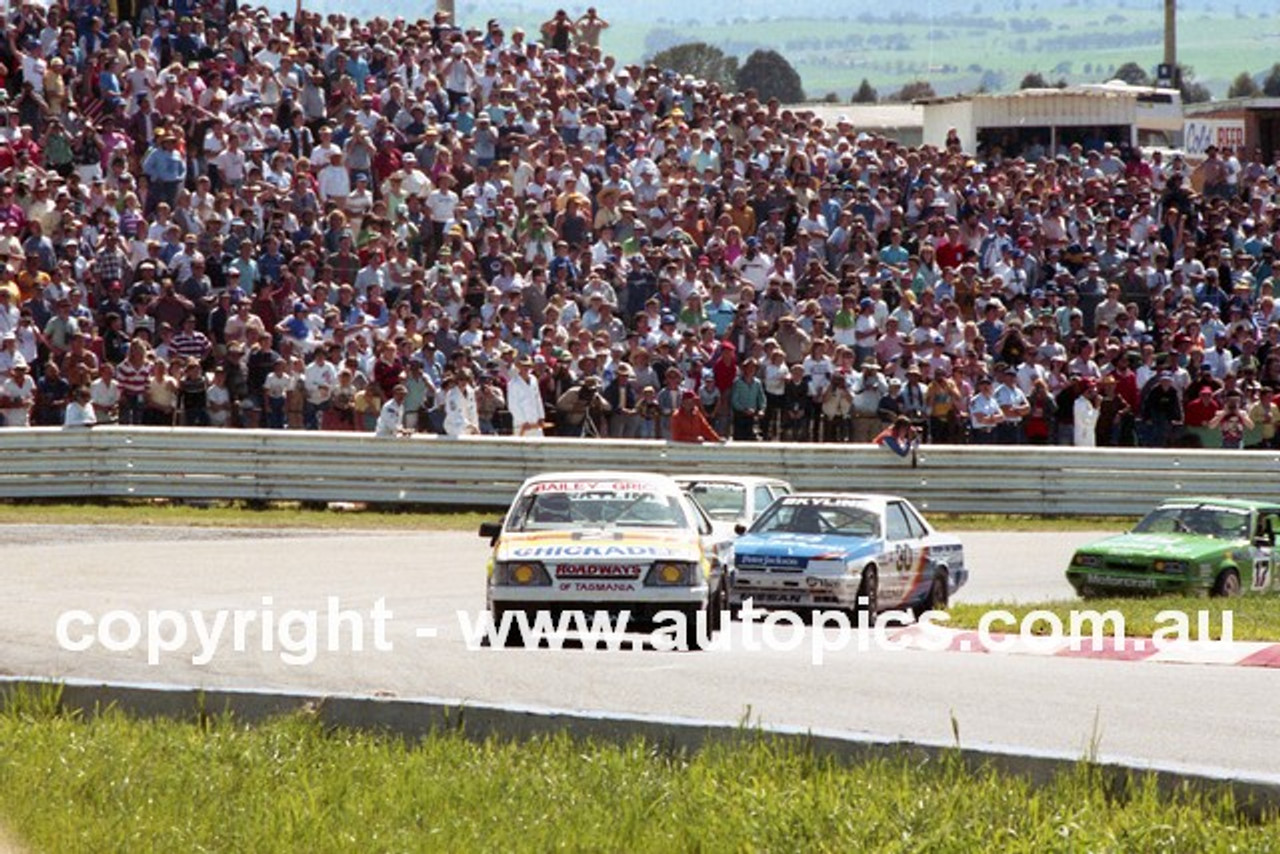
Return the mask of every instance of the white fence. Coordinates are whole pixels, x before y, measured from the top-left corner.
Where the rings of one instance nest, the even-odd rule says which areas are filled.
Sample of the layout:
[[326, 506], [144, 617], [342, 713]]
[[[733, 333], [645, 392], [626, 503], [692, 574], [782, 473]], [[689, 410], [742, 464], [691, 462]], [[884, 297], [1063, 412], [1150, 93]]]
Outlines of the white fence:
[[481, 507], [505, 507], [524, 478], [544, 471], [609, 468], [684, 473], [756, 474], [786, 478], [799, 488], [888, 492], [905, 495], [934, 512], [1046, 514], [1139, 514], [1166, 496], [1203, 494], [1280, 499], [1280, 452], [939, 446], [921, 447], [916, 466], [874, 446], [741, 443], [708, 446], [647, 441], [419, 437], [383, 440], [366, 434], [275, 431], [102, 427], [89, 430], [0, 429], [0, 499], [51, 498], [147, 498], [343, 501]]

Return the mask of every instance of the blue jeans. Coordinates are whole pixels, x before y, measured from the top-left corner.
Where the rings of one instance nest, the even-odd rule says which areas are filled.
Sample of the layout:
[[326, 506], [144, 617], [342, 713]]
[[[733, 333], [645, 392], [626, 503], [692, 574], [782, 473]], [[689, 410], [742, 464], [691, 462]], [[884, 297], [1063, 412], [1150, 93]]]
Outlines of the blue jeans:
[[141, 394], [122, 394], [119, 404], [119, 423], [123, 425], [135, 425], [143, 423], [143, 412], [145, 408], [145, 396]]
[[328, 409], [329, 403], [326, 401], [318, 404], [314, 404], [310, 402], [304, 402], [304, 428], [307, 430], [320, 430], [320, 420], [324, 411]]
[[1002, 422], [995, 426], [994, 435], [995, 443], [1000, 444], [1013, 445], [1022, 443], [1022, 427], [1021, 423]]
[[970, 432], [970, 440], [971, 444], [986, 445], [996, 444], [995, 432], [994, 429], [973, 427]]
[[277, 398], [268, 396], [266, 399], [267, 405], [267, 425], [269, 429], [285, 429], [287, 421], [287, 398], [283, 397]]

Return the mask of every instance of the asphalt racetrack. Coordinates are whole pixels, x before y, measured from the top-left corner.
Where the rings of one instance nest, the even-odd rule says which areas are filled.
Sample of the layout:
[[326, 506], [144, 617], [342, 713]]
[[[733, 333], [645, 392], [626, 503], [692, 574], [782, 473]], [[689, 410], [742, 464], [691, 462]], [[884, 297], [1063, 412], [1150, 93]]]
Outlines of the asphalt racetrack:
[[[1280, 772], [1280, 756], [1275, 751], [1277, 673], [1265, 668], [1161, 664], [992, 654], [845, 649], [815, 666], [808, 642], [790, 651], [744, 650], [739, 623], [730, 628], [731, 649], [705, 652], [468, 649], [457, 611], [473, 615], [483, 608], [487, 543], [469, 533], [339, 533], [57, 526], [0, 526], [6, 601], [0, 620], [0, 673], [129, 682], [434, 697], [564, 708], [782, 724], [951, 742], [954, 717], [963, 744], [1037, 748], [1083, 755], [1096, 743], [1098, 757], [1269, 774]], [[1071, 597], [1062, 573], [1072, 549], [1097, 534], [962, 533], [973, 580], [958, 598], [975, 603]], [[192, 628], [180, 650], [164, 651], [152, 665], [145, 650], [147, 611], [201, 612], [211, 628], [218, 609], [258, 611], [258, 623], [245, 623], [240, 651], [235, 650], [230, 619], [210, 661], [194, 665], [200, 645]], [[261, 620], [295, 609], [318, 611], [318, 649], [312, 662], [290, 664], [278, 643], [267, 649]], [[95, 631], [106, 614], [123, 609], [138, 615], [143, 635], [135, 649], [114, 652], [99, 644]], [[361, 616], [362, 651], [353, 651], [354, 619], [339, 623], [336, 652], [326, 649], [328, 597]], [[69, 640], [92, 645], [81, 652], [61, 648], [56, 631], [60, 616], [77, 609], [87, 613], [66, 625]], [[383, 599], [385, 638], [375, 638], [373, 607]], [[159, 640], [177, 642], [174, 624], [158, 622]], [[117, 621], [107, 639], [128, 640], [128, 623]]]

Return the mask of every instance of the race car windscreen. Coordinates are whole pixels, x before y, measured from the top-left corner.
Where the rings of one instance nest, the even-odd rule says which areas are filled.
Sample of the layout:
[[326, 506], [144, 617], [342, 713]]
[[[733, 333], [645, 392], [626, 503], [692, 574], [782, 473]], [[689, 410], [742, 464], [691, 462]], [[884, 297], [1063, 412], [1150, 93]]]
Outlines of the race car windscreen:
[[709, 517], [715, 520], [726, 521], [734, 521], [741, 517], [745, 509], [746, 501], [746, 489], [739, 484], [716, 482], [699, 482], [686, 485], [687, 492]]
[[534, 484], [522, 494], [513, 512], [509, 529], [515, 531], [555, 530], [569, 528], [602, 527], [680, 529], [688, 527], [689, 523], [677, 496], [660, 492], [646, 484], [615, 481], [557, 481]]
[[751, 528], [752, 534], [784, 533], [873, 538], [880, 537], [880, 519], [877, 513], [862, 503], [839, 499], [810, 498], [802, 496], [789, 496], [779, 499]]
[[1201, 505], [1176, 505], [1157, 508], [1143, 518], [1133, 530], [1134, 533], [1168, 534], [1172, 533], [1211, 537], [1221, 539], [1242, 539], [1248, 536], [1249, 513], [1245, 510]]

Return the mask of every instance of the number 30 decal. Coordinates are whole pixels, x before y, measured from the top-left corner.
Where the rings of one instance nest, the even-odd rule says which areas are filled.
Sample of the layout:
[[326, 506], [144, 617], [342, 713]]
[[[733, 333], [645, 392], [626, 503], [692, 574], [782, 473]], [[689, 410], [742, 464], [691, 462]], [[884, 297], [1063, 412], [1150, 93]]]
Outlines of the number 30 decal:
[[1265, 557], [1255, 559], [1254, 563], [1253, 572], [1252, 589], [1256, 591], [1265, 590], [1271, 586], [1271, 574], [1270, 559]]

